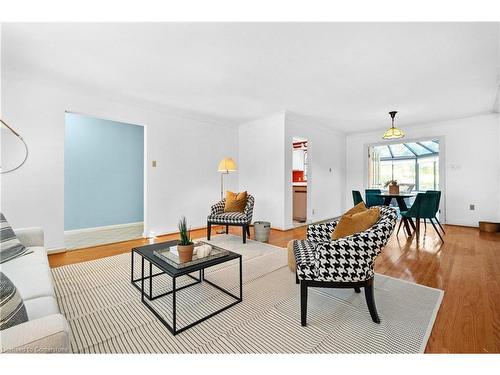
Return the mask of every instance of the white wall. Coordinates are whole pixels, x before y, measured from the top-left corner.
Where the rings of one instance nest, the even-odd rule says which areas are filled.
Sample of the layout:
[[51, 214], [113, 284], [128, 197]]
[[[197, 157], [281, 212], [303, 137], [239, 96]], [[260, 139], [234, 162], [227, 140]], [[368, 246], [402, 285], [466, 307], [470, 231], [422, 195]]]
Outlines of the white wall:
[[272, 222], [272, 227], [284, 230], [293, 228], [292, 211], [292, 160], [293, 156], [292, 145], [293, 137], [303, 137], [309, 140], [308, 157], [308, 221], [316, 221], [334, 217], [342, 213], [344, 201], [345, 165], [345, 136], [341, 133], [331, 130], [309, 118], [286, 111], [254, 121], [239, 125], [239, 191], [247, 190], [256, 197], [254, 220], [264, 220]]
[[[43, 77], [33, 77], [9, 71], [2, 71], [2, 117], [23, 135], [29, 146], [30, 154], [28, 161], [20, 170], [2, 176], [1, 203], [3, 212], [14, 227], [43, 226], [46, 236], [46, 245], [50, 248], [62, 248], [64, 244], [64, 112], [69, 111], [90, 115], [95, 117], [145, 126], [146, 149], [145, 232], [153, 231], [157, 234], [176, 231], [178, 217], [185, 215], [193, 227], [204, 226], [210, 205], [219, 200], [220, 178], [216, 168], [220, 159], [228, 155], [237, 161], [237, 129], [202, 120], [174, 114], [133, 102], [118, 101], [95, 91], [87, 91], [83, 88], [46, 81]], [[237, 189], [238, 173], [232, 173], [225, 181], [227, 189]], [[151, 168], [152, 160], [158, 160], [158, 168]]]
[[[441, 187], [444, 192], [446, 222], [450, 224], [473, 226], [477, 226], [479, 220], [500, 220], [500, 182], [499, 178], [500, 168], [500, 153], [499, 114], [491, 114], [460, 119], [423, 124], [404, 128], [406, 139], [429, 137], [429, 138], [440, 137], [444, 142], [441, 152], [444, 158], [444, 183]], [[347, 169], [345, 199], [347, 205], [352, 205], [351, 190], [364, 190], [367, 186], [367, 167], [366, 148], [368, 144], [380, 142], [384, 129], [379, 129], [381, 131], [348, 135], [346, 143], [346, 163]], [[469, 204], [475, 204], [475, 211], [469, 210]]]
[[270, 221], [274, 228], [283, 229], [285, 225], [283, 210], [284, 206], [285, 152], [284, 144], [285, 138], [285, 113], [281, 112], [267, 117], [239, 125], [239, 168], [239, 191], [247, 191], [255, 197], [253, 220]]
[[292, 211], [293, 203], [292, 180], [292, 147], [293, 137], [307, 138], [308, 142], [308, 180], [307, 203], [307, 222], [314, 222], [339, 216], [344, 211], [345, 167], [345, 134], [331, 129], [331, 124], [321, 124], [315, 120], [299, 114], [287, 111], [285, 119], [285, 171], [285, 209], [284, 214], [285, 228], [293, 228]]

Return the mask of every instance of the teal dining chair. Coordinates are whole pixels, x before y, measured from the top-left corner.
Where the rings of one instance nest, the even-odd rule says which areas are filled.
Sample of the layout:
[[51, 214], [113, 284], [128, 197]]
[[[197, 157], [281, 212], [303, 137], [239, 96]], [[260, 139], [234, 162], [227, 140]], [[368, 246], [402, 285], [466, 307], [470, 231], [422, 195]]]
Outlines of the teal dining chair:
[[360, 203], [364, 202], [360, 192], [358, 191], [352, 190], [353, 201], [354, 205], [355, 206]]
[[[446, 234], [446, 233], [443, 227], [440, 222], [437, 218], [436, 216], [439, 211], [440, 201], [441, 195], [441, 191], [435, 190], [428, 190], [427, 189], [426, 194], [437, 194], [437, 200], [435, 210], [435, 214], [434, 218], [444, 234]], [[426, 221], [424, 219], [424, 225]]]
[[[420, 232], [420, 219], [429, 219], [441, 240], [444, 243], [443, 239], [433, 220], [436, 214], [436, 203], [438, 200], [438, 195], [436, 194], [418, 193], [413, 204], [407, 211], [403, 211], [400, 213], [403, 218], [410, 218], [416, 220], [416, 227], [415, 229], [417, 241], [418, 241]], [[398, 228], [397, 236], [401, 227], [402, 219]]]
[[384, 199], [381, 197], [376, 196], [382, 193], [380, 189], [365, 189], [366, 205], [367, 207], [380, 206], [384, 204]]

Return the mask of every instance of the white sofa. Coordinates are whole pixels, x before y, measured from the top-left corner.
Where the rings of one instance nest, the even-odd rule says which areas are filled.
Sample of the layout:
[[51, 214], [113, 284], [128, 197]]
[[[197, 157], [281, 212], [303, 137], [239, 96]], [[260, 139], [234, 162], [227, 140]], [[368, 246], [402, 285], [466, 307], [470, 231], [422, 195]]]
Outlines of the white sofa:
[[14, 231], [21, 243], [33, 252], [2, 264], [0, 264], [0, 270], [14, 283], [24, 301], [29, 321], [0, 331], [0, 352], [45, 353], [63, 353], [70, 352], [70, 333], [68, 324], [64, 316], [60, 314], [54, 290], [53, 281], [44, 244], [44, 235], [42, 228], [27, 228]]

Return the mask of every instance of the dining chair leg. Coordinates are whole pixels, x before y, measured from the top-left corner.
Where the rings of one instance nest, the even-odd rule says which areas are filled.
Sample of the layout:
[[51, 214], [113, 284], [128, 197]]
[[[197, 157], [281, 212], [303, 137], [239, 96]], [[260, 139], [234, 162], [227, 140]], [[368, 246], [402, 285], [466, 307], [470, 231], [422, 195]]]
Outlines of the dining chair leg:
[[416, 228], [415, 227], [416, 234], [417, 243], [419, 241], [420, 229], [420, 219], [418, 216], [416, 219], [416, 224], [415, 222]]
[[443, 227], [439, 221], [436, 217], [434, 217], [434, 221], [435, 219], [441, 229], [443, 233], [443, 234], [447, 234], [446, 233]]
[[400, 230], [402, 226], [403, 220], [403, 218], [401, 218], [398, 228], [397, 233], [397, 237], [399, 234]]
[[424, 218], [424, 230], [426, 233], [426, 218]]
[[436, 232], [440, 238], [443, 243], [444, 243], [444, 241], [441, 235], [441, 234], [432, 220], [430, 220]]

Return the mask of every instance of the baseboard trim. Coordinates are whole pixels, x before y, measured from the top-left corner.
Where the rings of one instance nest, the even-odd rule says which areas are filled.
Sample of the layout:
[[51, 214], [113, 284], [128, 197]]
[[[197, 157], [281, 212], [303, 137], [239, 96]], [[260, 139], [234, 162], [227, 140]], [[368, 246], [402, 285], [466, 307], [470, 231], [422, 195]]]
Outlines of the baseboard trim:
[[94, 232], [103, 231], [121, 228], [125, 228], [135, 226], [144, 225], [144, 223], [142, 222], [132, 222], [134, 223], [129, 223], [119, 224], [104, 226], [88, 228], [77, 229], [64, 231], [64, 235], [69, 235], [76, 234]]
[[51, 249], [47, 249], [47, 253], [48, 255], [53, 254], [63, 253], [67, 251], [67, 249], [65, 248], [49, 248]]

